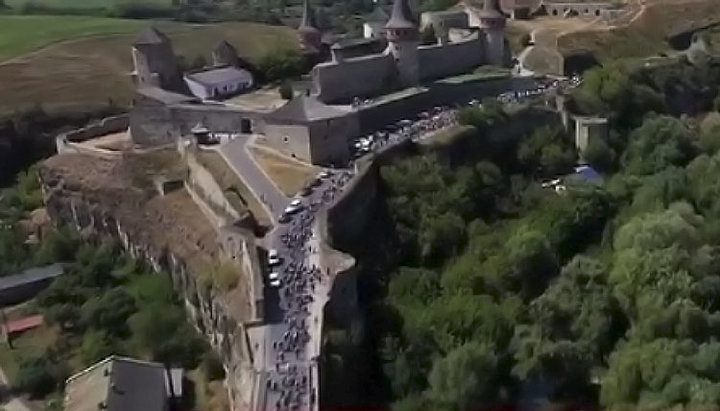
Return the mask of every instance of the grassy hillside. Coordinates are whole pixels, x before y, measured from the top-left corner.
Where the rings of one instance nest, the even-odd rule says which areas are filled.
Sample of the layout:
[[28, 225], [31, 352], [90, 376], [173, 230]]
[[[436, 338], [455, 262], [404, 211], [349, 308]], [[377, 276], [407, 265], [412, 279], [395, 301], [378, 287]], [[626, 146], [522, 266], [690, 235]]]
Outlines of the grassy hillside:
[[51, 43], [80, 37], [113, 34], [128, 34], [138, 31], [148, 23], [138, 20], [132, 20], [71, 16], [7, 16], [0, 16], [0, 61], [10, 58], [38, 49]]
[[[19, 8], [27, 3], [31, 3], [49, 7], [75, 9], [92, 9], [109, 8], [121, 1], [115, 0], [6, 0], [7, 5], [14, 8]], [[144, 0], [142, 3], [149, 4], [170, 5], [170, 0]]]
[[[118, 105], [126, 105], [131, 97], [132, 86], [128, 75], [131, 71], [130, 47], [140, 30], [147, 25], [148, 21], [92, 18], [88, 17], [0, 16], [0, 61], [0, 86], [0, 116], [41, 103], [46, 110], [53, 111], [94, 109], [107, 104], [110, 98]], [[201, 54], [208, 59], [212, 49], [221, 39], [226, 39], [236, 47], [240, 55], [255, 61], [266, 52], [276, 47], [295, 47], [295, 33], [289, 28], [250, 23], [225, 23], [205, 26], [175, 23], [158, 23], [158, 27], [169, 35], [173, 42], [176, 53], [191, 60]], [[5, 40], [11, 36], [15, 41]]]

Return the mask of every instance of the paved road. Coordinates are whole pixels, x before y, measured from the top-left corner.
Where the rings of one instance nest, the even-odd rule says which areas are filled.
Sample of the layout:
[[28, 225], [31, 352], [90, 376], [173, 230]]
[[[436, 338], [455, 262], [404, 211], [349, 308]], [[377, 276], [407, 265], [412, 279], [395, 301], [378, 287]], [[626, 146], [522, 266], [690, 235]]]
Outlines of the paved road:
[[255, 194], [258, 195], [258, 199], [264, 204], [273, 223], [276, 223], [278, 217], [289, 202], [288, 198], [277, 188], [249, 153], [247, 147], [252, 138], [250, 135], [241, 135], [227, 143], [220, 146], [218, 150], [236, 173]]

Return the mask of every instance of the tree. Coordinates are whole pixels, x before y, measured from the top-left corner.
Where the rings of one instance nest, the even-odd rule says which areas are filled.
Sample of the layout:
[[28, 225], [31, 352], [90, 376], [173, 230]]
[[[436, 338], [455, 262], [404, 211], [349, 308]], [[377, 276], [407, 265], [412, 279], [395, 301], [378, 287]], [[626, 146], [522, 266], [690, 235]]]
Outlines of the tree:
[[194, 368], [199, 360], [199, 356], [205, 349], [204, 345], [186, 323], [182, 311], [179, 307], [160, 304], [152, 304], [144, 308], [130, 317], [128, 323], [132, 332], [133, 339], [138, 347], [145, 352], [149, 352], [154, 360], [162, 362], [167, 365], [173, 365]]
[[696, 154], [695, 137], [693, 131], [684, 123], [680, 120], [669, 116], [655, 116], [644, 121], [642, 125], [631, 133], [628, 145], [622, 159], [623, 164], [628, 174], [646, 175], [658, 172], [671, 165], [685, 166]]
[[569, 172], [574, 164], [576, 156], [573, 148], [559, 127], [545, 126], [535, 130], [531, 136], [522, 141], [518, 150], [518, 159], [529, 171], [533, 172], [540, 168], [545, 175], [552, 176]]
[[607, 143], [604, 138], [592, 138], [581, 156], [592, 166], [596, 169], [602, 172], [608, 172], [612, 170], [616, 158], [616, 154], [612, 148]]
[[258, 67], [268, 81], [275, 81], [298, 77], [303, 73], [303, 62], [301, 54], [297, 50], [287, 48], [269, 52], [262, 57]]
[[515, 288], [519, 290], [524, 297], [532, 297], [540, 294], [544, 289], [548, 281], [556, 274], [559, 267], [557, 259], [544, 235], [540, 232], [523, 229], [518, 231], [508, 240], [506, 248], [512, 268], [511, 280]]
[[443, 358], [436, 361], [429, 377], [430, 387], [429, 396], [440, 404], [461, 411], [485, 408], [494, 400], [496, 384], [495, 379], [495, 372], [498, 362], [497, 356], [490, 345], [473, 342], [461, 346], [450, 352]]
[[98, 330], [104, 330], [114, 336], [125, 336], [128, 330], [127, 325], [128, 318], [137, 311], [134, 298], [122, 288], [118, 287], [110, 290], [100, 297], [88, 300], [82, 307], [81, 312], [82, 322], [86, 327]]
[[50, 393], [56, 388], [57, 382], [53, 367], [47, 358], [40, 357], [38, 358], [30, 358], [25, 360], [20, 364], [15, 381], [15, 386], [18, 390], [29, 393], [32, 398], [40, 398]]
[[106, 331], [91, 331], [86, 333], [83, 337], [82, 343], [79, 350], [79, 355], [81, 360], [85, 366], [91, 365], [115, 353], [115, 348], [112, 340]]

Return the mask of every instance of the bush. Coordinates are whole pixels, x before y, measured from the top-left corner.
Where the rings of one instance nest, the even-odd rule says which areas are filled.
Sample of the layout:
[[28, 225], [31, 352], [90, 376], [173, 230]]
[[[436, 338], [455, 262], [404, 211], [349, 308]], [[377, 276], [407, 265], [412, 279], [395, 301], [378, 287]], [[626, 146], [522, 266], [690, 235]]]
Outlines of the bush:
[[15, 388], [23, 392], [27, 393], [33, 398], [41, 398], [55, 390], [58, 381], [55, 369], [48, 359], [44, 358], [31, 358], [25, 360], [21, 363], [16, 377]]
[[298, 50], [292, 49], [273, 50], [263, 56], [259, 64], [259, 69], [265, 77], [266, 81], [276, 81], [291, 78], [299, 77], [303, 72], [304, 66], [302, 57]]

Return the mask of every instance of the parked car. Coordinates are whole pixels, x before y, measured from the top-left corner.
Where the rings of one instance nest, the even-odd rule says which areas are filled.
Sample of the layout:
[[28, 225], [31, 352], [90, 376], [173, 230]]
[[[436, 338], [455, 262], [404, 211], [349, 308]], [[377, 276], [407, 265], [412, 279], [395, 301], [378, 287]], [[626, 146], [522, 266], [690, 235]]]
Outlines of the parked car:
[[282, 261], [278, 254], [278, 251], [274, 249], [270, 249], [268, 253], [268, 265], [271, 266], [279, 265]]

